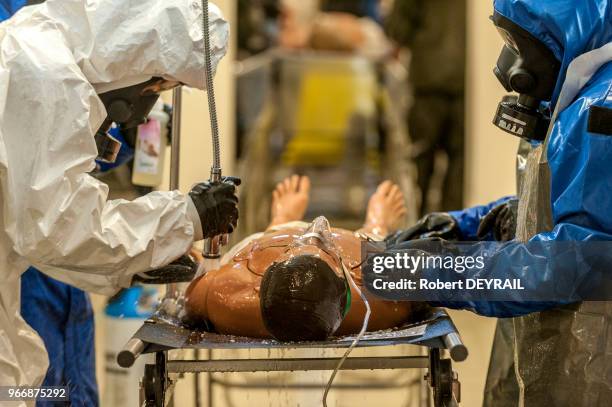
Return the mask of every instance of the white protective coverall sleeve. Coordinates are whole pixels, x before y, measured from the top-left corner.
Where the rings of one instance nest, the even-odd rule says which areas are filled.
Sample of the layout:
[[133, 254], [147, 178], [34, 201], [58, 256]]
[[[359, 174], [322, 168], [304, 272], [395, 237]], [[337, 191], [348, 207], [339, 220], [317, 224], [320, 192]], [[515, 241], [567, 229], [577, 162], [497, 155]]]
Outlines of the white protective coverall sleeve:
[[[3, 224], [14, 253], [53, 277], [86, 290], [108, 294], [131, 283], [133, 275], [170, 263], [188, 251], [194, 239], [194, 223], [189, 198], [178, 192], [156, 192], [134, 201], [107, 201], [108, 187], [86, 173], [93, 170], [97, 152], [94, 135], [107, 114], [97, 94], [143, 82], [155, 76], [171, 79], [199, 89], [205, 88], [201, 0], [49, 0], [41, 5], [24, 8], [11, 19], [0, 25], [0, 176]], [[212, 60], [215, 68], [226, 51], [230, 31], [218, 8], [210, 4]]]

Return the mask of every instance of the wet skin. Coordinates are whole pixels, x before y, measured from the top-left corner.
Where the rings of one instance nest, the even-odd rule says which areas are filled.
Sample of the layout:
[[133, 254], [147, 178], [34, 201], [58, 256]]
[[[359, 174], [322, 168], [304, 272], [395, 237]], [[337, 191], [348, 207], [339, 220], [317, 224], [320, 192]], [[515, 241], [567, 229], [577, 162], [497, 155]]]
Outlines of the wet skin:
[[[313, 244], [308, 244], [296, 247], [295, 244], [306, 231], [300, 227], [269, 233], [251, 243], [235, 255], [232, 260], [217, 270], [213, 270], [192, 282], [186, 293], [186, 310], [189, 321], [202, 327], [206, 321], [211, 322], [218, 333], [259, 338], [272, 338], [264, 326], [261, 314], [259, 291], [263, 274], [273, 263], [285, 260], [291, 255], [308, 254], [318, 255], [334, 269], [338, 275], [342, 275], [342, 269], [339, 258], [350, 272], [356, 283], [361, 287], [361, 239], [351, 232], [339, 229], [332, 229], [332, 244], [335, 250], [329, 250]], [[375, 331], [397, 327], [411, 318], [412, 303], [381, 301], [366, 293], [372, 310], [368, 331]], [[352, 306], [335, 335], [339, 336], [358, 333], [361, 328], [365, 312], [365, 306], [358, 294], [351, 288]]]

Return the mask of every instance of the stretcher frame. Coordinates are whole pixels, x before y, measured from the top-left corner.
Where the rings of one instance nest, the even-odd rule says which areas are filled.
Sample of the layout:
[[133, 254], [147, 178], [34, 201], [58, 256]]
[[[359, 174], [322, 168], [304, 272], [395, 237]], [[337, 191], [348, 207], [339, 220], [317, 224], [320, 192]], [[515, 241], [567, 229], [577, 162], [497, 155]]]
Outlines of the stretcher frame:
[[[155, 354], [155, 363], [146, 365], [141, 387], [141, 407], [162, 407], [170, 404], [175, 381], [174, 375], [208, 373], [323, 371], [334, 370], [340, 358], [319, 357], [315, 358], [239, 359], [169, 359], [168, 351], [180, 349], [205, 349], [211, 351], [222, 349], [306, 349], [321, 348], [344, 349], [350, 345], [350, 341], [337, 340], [325, 342], [284, 344], [273, 341], [257, 341], [247, 338], [238, 338], [192, 331], [180, 327], [180, 323], [176, 318], [168, 324], [168, 315], [178, 315], [182, 307], [179, 285], [173, 283], [166, 288], [168, 293], [157, 315], [146, 322], [119, 354], [117, 360], [121, 367], [130, 368], [141, 354]], [[427, 356], [413, 356], [352, 357], [346, 360], [341, 370], [372, 370], [427, 369], [425, 379], [433, 394], [432, 402], [435, 407], [449, 407], [458, 406], [461, 397], [458, 376], [452, 369], [452, 361], [461, 362], [467, 358], [468, 352], [450, 317], [444, 310], [437, 310], [419, 324], [425, 326], [425, 333], [418, 337], [377, 341], [373, 343], [360, 343], [357, 347], [382, 346], [390, 347], [409, 344], [427, 348]], [[181, 126], [181, 88], [174, 90], [173, 133], [171, 175], [171, 187], [177, 188], [179, 181], [180, 140]], [[236, 385], [231, 383], [216, 381], [209, 375], [209, 391], [214, 383], [231, 387]], [[204, 341], [191, 341], [194, 335], [203, 335], [210, 340]], [[301, 389], [314, 387], [306, 384], [299, 384], [292, 387]], [[390, 151], [399, 152], [398, 145], [390, 143]], [[399, 127], [397, 117], [386, 117]], [[450, 359], [444, 356], [445, 350], [450, 354]], [[401, 137], [395, 137], [396, 142], [401, 141]], [[164, 318], [159, 318], [160, 314], [164, 314]]]
[[[155, 354], [155, 364], [146, 365], [141, 389], [142, 407], [166, 407], [171, 399], [176, 375], [207, 373], [290, 372], [301, 371], [331, 371], [336, 367], [339, 357], [251, 359], [213, 359], [209, 357], [200, 360], [198, 351], [194, 360], [168, 358], [168, 350], [199, 350], [258, 349], [345, 349], [351, 344], [351, 339], [341, 338], [323, 342], [305, 343], [281, 343], [271, 340], [262, 340], [221, 335], [202, 331], [193, 331], [179, 325], [178, 320], [168, 324], [166, 319], [154, 317], [145, 323], [118, 357], [118, 364], [123, 367], [131, 367], [141, 354]], [[433, 393], [433, 406], [438, 407], [458, 406], [460, 399], [460, 385], [457, 374], [452, 370], [452, 361], [459, 362], [467, 358], [468, 352], [448, 314], [442, 310], [433, 310], [424, 321], [404, 327], [399, 333], [414, 331], [423, 332], [416, 336], [401, 336], [363, 341], [357, 347], [392, 347], [400, 345], [413, 345], [427, 348], [427, 356], [397, 356], [349, 357], [341, 370], [377, 370], [424, 369], [428, 372], [425, 378]], [[236, 385], [209, 378], [209, 391], [214, 383], [230, 387]], [[290, 387], [294, 389], [316, 388], [314, 385], [301, 384]], [[134, 343], [142, 343], [144, 347], [129, 347]], [[444, 358], [444, 350], [449, 352], [450, 358]]]

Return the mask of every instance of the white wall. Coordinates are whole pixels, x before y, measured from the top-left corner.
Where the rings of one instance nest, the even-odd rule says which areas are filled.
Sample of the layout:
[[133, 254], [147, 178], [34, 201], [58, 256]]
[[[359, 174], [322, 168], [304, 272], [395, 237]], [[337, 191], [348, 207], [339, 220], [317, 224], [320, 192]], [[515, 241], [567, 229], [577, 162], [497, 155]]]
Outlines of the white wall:
[[[180, 181], [180, 189], [184, 192], [188, 192], [193, 184], [209, 179], [212, 162], [212, 154], [211, 133], [207, 97], [205, 92], [191, 89], [184, 89], [183, 95], [182, 134]], [[235, 83], [233, 74], [235, 54], [236, 25], [231, 23], [235, 20], [236, 8], [236, 0], [215, 0], [214, 3], [218, 5], [231, 25], [231, 44], [229, 52], [219, 65], [215, 78], [215, 89], [220, 130], [223, 174], [232, 175], [234, 170], [235, 132]], [[167, 99], [171, 101], [171, 95], [167, 95]]]
[[503, 43], [500, 36], [489, 18], [493, 12], [492, 0], [468, 0], [468, 52], [467, 103], [467, 144], [466, 195], [468, 205], [488, 203], [505, 195], [515, 193], [515, 155], [518, 145], [518, 139], [496, 128], [492, 123], [497, 106], [505, 91], [494, 76], [493, 71]]
[[[489, 18], [493, 12], [492, 0], [468, 0], [468, 51], [467, 104], [466, 121], [467, 125], [466, 154], [466, 203], [470, 206], [488, 203], [501, 197], [515, 193], [515, 155], [518, 145], [518, 139], [499, 130], [492, 123], [493, 118], [498, 104], [505, 93], [492, 72], [503, 43]], [[463, 406], [482, 406], [482, 397], [496, 320], [479, 317], [469, 312], [453, 312], [452, 315], [470, 352], [470, 356], [466, 362], [455, 365], [462, 383]]]

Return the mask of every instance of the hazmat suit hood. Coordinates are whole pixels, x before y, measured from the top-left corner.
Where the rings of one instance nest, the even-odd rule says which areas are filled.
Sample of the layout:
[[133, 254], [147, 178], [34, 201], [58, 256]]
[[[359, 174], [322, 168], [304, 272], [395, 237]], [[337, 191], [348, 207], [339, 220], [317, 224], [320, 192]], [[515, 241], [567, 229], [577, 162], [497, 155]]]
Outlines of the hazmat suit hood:
[[552, 106], [556, 104], [566, 77], [567, 70], [572, 61], [580, 55], [599, 48], [612, 41], [612, 3], [606, 0], [494, 0], [495, 11], [521, 27], [542, 41], [554, 54], [561, 63], [561, 69], [552, 99]]
[[[24, 20], [29, 20], [28, 28], [37, 27], [44, 31], [50, 24], [60, 30], [81, 71], [99, 94], [144, 82], [154, 77], [162, 77], [168, 80], [177, 81], [194, 88], [205, 89], [205, 63], [201, 0], [144, 0], [133, 2], [118, 0], [48, 0], [41, 5], [23, 8], [6, 24], [10, 25], [22, 25]], [[225, 54], [229, 36], [229, 25], [222, 17], [218, 8], [210, 3], [210, 30], [215, 34], [211, 36], [212, 64], [215, 69]]]

